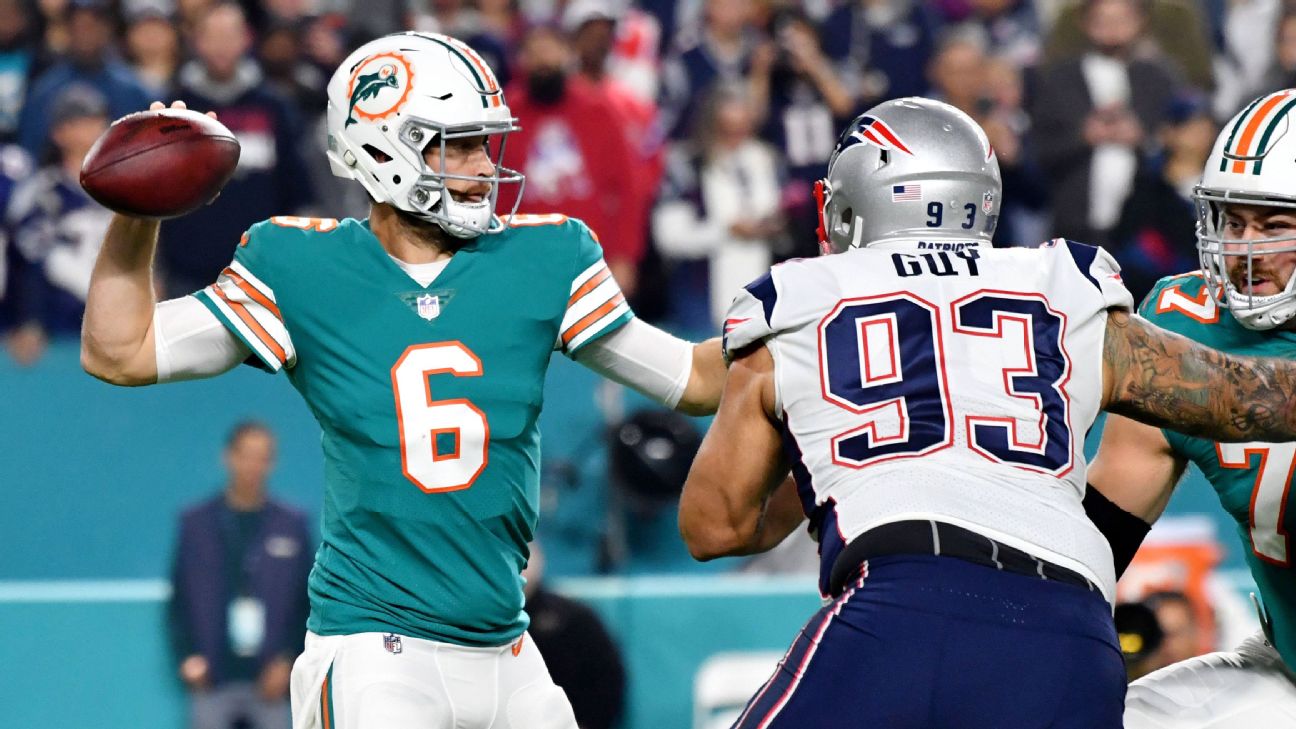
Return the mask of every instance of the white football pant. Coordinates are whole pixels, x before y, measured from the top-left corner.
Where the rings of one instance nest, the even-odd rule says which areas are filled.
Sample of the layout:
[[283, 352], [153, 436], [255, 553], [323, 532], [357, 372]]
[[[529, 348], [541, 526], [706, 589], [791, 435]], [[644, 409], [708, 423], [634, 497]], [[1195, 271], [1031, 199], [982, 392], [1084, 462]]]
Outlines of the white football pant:
[[1264, 634], [1259, 632], [1240, 643], [1235, 651], [1211, 653], [1167, 666], [1132, 683], [1127, 692], [1124, 725], [1126, 729], [1264, 729], [1296, 728], [1296, 678], [1285, 667], [1277, 651], [1265, 641]]
[[578, 729], [567, 695], [553, 683], [543, 660], [527, 633], [513, 644], [497, 647], [469, 647], [380, 633], [322, 636], [307, 632], [305, 651], [294, 664], [291, 689], [293, 729]]

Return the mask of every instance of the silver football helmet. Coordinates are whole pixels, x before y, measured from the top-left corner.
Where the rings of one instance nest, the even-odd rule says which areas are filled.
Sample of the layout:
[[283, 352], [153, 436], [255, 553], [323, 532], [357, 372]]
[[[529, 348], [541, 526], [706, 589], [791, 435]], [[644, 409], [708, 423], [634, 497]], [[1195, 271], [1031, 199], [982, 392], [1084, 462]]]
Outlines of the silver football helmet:
[[[500, 184], [517, 183], [520, 202], [523, 175], [501, 165], [505, 138], [518, 128], [493, 72], [469, 46], [449, 36], [411, 32], [387, 35], [362, 45], [347, 57], [332, 76], [327, 88], [327, 154], [333, 175], [358, 181], [376, 202], [387, 203], [418, 218], [437, 223], [444, 231], [460, 239], [503, 230], [504, 224], [494, 212]], [[486, 136], [496, 172], [492, 177], [474, 177], [445, 173], [447, 139]], [[491, 185], [490, 193], [481, 202], [456, 201], [447, 188], [447, 180], [485, 181]], [[435, 171], [424, 159], [430, 148], [439, 151], [440, 171]]]
[[1245, 256], [1249, 281], [1255, 257], [1296, 251], [1296, 236], [1281, 236], [1247, 240], [1224, 238], [1225, 206], [1236, 204], [1292, 209], [1296, 208], [1296, 131], [1292, 131], [1292, 116], [1289, 112], [1296, 106], [1296, 89], [1287, 89], [1255, 99], [1223, 127], [1208, 158], [1201, 181], [1193, 193], [1197, 209], [1197, 247], [1202, 268], [1212, 295], [1220, 306], [1226, 307], [1240, 324], [1252, 330], [1266, 330], [1280, 326], [1296, 316], [1296, 274], [1290, 278], [1281, 292], [1266, 296], [1255, 296], [1238, 290], [1229, 279], [1227, 259]]
[[968, 115], [948, 104], [930, 99], [911, 97], [881, 103], [853, 121], [842, 134], [829, 161], [827, 177], [816, 184], [815, 193], [820, 208], [820, 245], [823, 253], [836, 253], [894, 240], [958, 240], [990, 242], [998, 220], [1002, 186], [997, 158], [983, 130]]

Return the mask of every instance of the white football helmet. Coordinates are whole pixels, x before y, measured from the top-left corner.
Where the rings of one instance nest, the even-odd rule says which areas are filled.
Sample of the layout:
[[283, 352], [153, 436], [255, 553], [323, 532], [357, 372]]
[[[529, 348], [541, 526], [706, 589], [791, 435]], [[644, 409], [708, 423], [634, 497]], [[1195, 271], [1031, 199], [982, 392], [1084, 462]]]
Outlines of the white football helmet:
[[1197, 247], [1202, 268], [1212, 295], [1220, 306], [1227, 307], [1238, 322], [1249, 329], [1266, 330], [1282, 325], [1296, 316], [1296, 274], [1289, 279], [1283, 291], [1269, 296], [1255, 296], [1237, 290], [1229, 280], [1226, 258], [1245, 255], [1249, 279], [1254, 257], [1296, 251], [1296, 235], [1249, 240], [1224, 238], [1222, 230], [1225, 205], [1240, 204], [1296, 209], [1296, 133], [1291, 112], [1296, 106], [1296, 89], [1287, 89], [1253, 100], [1220, 131], [1204, 170], [1202, 179], [1193, 194], [1197, 209]]
[[[469, 46], [453, 38], [438, 34], [410, 32], [383, 36], [351, 52], [334, 73], [327, 86], [327, 154], [333, 174], [358, 181], [376, 201], [389, 204], [420, 219], [435, 222], [450, 235], [465, 239], [504, 229], [504, 223], [494, 214], [500, 183], [517, 183], [520, 203], [523, 175], [501, 166], [505, 138], [518, 128], [493, 72]], [[453, 138], [486, 135], [496, 174], [487, 178], [445, 173], [446, 140]], [[490, 182], [491, 191], [482, 202], [474, 203], [455, 200], [446, 188], [446, 181], [454, 179]], [[441, 172], [435, 172], [424, 160], [429, 145], [440, 145]]]

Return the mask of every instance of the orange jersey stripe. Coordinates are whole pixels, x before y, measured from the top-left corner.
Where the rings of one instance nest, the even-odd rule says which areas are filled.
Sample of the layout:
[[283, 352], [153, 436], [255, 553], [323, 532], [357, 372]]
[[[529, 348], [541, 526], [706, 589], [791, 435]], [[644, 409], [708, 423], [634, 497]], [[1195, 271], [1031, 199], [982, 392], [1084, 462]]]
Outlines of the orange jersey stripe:
[[328, 676], [326, 676], [323, 683], [321, 691], [321, 712], [323, 729], [331, 729], [331, 722], [332, 718], [329, 712], [329, 691], [330, 689]]
[[597, 273], [578, 288], [571, 296], [566, 307], [570, 309], [576, 302], [610, 277], [610, 270], [605, 267]]
[[[1247, 156], [1252, 139], [1261, 126], [1266, 115], [1276, 106], [1288, 97], [1282, 94], [1275, 94], [1263, 103], [1251, 118], [1234, 148], [1234, 153], [1238, 156]], [[1233, 164], [1232, 173], [1243, 173], [1247, 161], [1237, 160]]]
[[283, 318], [275, 303], [231, 268], [227, 267], [222, 273], [226, 275], [242, 290], [251, 298], [266, 309], [282, 322]]
[[624, 294], [618, 292], [616, 296], [568, 328], [562, 335], [563, 346], [568, 346], [571, 341], [608, 313], [625, 301]]
[[246, 308], [242, 304], [232, 301], [216, 286], [210, 287], [248, 327], [253, 333], [272, 353], [282, 364], [286, 364], [287, 356], [283, 349], [269, 334]]

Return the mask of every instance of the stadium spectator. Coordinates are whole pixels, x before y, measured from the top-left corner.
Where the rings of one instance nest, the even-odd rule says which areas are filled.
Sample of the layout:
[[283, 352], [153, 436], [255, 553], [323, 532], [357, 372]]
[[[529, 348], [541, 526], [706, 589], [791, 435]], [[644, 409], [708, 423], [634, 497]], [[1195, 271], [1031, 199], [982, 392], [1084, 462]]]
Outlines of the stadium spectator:
[[695, 37], [682, 41], [679, 48], [671, 53], [663, 67], [661, 110], [663, 126], [671, 139], [687, 138], [691, 133], [692, 115], [697, 103], [717, 80], [731, 81], [746, 78], [750, 68], [751, 56], [759, 41], [759, 34], [751, 25], [752, 7], [744, 0], [706, 0], [701, 31]]
[[282, 97], [292, 102], [296, 111], [304, 118], [310, 119], [322, 114], [326, 103], [325, 87], [327, 79], [323, 72], [305, 58], [302, 46], [304, 24], [287, 21], [274, 21], [259, 35], [257, 47], [258, 60], [265, 74], [268, 86]]
[[16, 139], [20, 115], [30, 82], [34, 75], [48, 59], [38, 58], [32, 11], [24, 0], [0, 0], [0, 140], [9, 141]]
[[146, 91], [132, 69], [116, 57], [114, 49], [114, 19], [107, 0], [72, 0], [68, 13], [69, 38], [66, 58], [52, 66], [36, 79], [21, 114], [19, 126], [20, 142], [28, 152], [39, 160], [46, 155], [51, 121], [51, 107], [64, 88], [76, 82], [96, 89], [107, 99], [109, 118], [115, 118], [146, 108], [149, 101]]
[[1177, 79], [1163, 60], [1138, 58], [1136, 52], [1148, 20], [1142, 0], [1093, 0], [1085, 5], [1084, 26], [1088, 45], [1086, 50], [1044, 69], [1032, 108], [1040, 163], [1051, 184], [1052, 199], [1067, 202], [1054, 207], [1054, 234], [1099, 245], [1106, 243], [1132, 187], [1138, 163], [1138, 149], [1159, 126], [1176, 91]]
[[637, 187], [636, 192], [627, 198], [634, 207], [626, 213], [632, 222], [625, 229], [631, 237], [625, 243], [626, 247], [638, 250], [645, 250], [650, 208], [660, 182], [664, 163], [664, 146], [655, 105], [639, 96], [610, 71], [610, 58], [617, 35], [618, 23], [623, 16], [610, 0], [580, 0], [569, 5], [563, 14], [563, 29], [568, 33], [577, 62], [577, 73], [591, 84], [612, 106], [626, 135], [627, 143], [636, 158], [635, 173], [626, 182]]
[[928, 86], [925, 70], [934, 48], [936, 20], [924, 3], [913, 0], [855, 0], [840, 5], [822, 24], [824, 51], [836, 66], [838, 72], [860, 106], [865, 107], [883, 99], [927, 94]]
[[773, 24], [774, 40], [758, 49], [753, 56], [751, 74], [752, 98], [764, 123], [760, 135], [779, 150], [788, 172], [784, 194], [794, 255], [810, 256], [818, 253], [816, 236], [817, 214], [811, 192], [814, 182], [820, 178], [836, 143], [838, 130], [855, 111], [855, 99], [822, 52], [817, 27], [800, 11], [786, 11], [776, 17]]
[[1029, 0], [970, 0], [971, 15], [962, 22], [976, 25], [983, 30], [988, 41], [987, 53], [1009, 60], [1020, 68], [1033, 67], [1040, 59], [1042, 52], [1042, 42], [1040, 26], [1034, 3]]
[[307, 579], [314, 553], [304, 515], [268, 496], [267, 480], [274, 467], [276, 438], [266, 425], [246, 421], [236, 426], [228, 437], [223, 459], [229, 477], [221, 493], [187, 509], [181, 517], [175, 554], [170, 612], [172, 633], [180, 675], [190, 692], [190, 726], [194, 729], [287, 729], [290, 725], [288, 694], [291, 665], [302, 648], [302, 635], [308, 612]]
[[[1210, 38], [1209, 24], [1204, 16], [1201, 3], [1190, 0], [1129, 0], [1145, 20], [1138, 25], [1148, 31], [1131, 51], [1135, 56], [1148, 59], [1164, 55], [1170, 59], [1169, 65], [1193, 87], [1207, 91], [1214, 89], [1214, 77], [1212, 71], [1212, 51], [1215, 47]], [[1075, 0], [1062, 8], [1045, 42], [1045, 60], [1050, 63], [1061, 62], [1085, 51], [1091, 42], [1090, 34], [1091, 10], [1104, 0]]]
[[[4, 336], [8, 345], [8, 331], [15, 325], [17, 302], [19, 295], [19, 278], [25, 263], [13, 244], [11, 227], [8, 221], [0, 217], [0, 336]], [[0, 145], [0, 212], [8, 208], [14, 190], [19, 183], [30, 176], [32, 164], [23, 150], [16, 145]]]
[[1166, 637], [1154, 610], [1143, 602], [1124, 602], [1116, 605], [1114, 611], [1114, 620], [1123, 659], [1125, 663], [1127, 682], [1132, 682], [1156, 669], [1155, 657], [1162, 647]]
[[292, 105], [271, 89], [258, 63], [247, 55], [252, 37], [241, 10], [234, 3], [220, 3], [210, 7], [197, 23], [194, 47], [196, 59], [182, 66], [179, 76], [179, 96], [192, 109], [216, 112], [221, 122], [233, 132], [241, 144], [241, 155], [234, 176], [211, 205], [162, 225], [159, 255], [165, 277], [165, 290], [175, 296], [202, 288], [214, 280], [228, 263], [231, 250], [248, 226], [272, 216], [297, 214], [313, 202], [313, 192], [299, 149], [303, 127]]
[[1212, 107], [1217, 118], [1225, 120], [1256, 96], [1296, 84], [1296, 76], [1271, 75], [1278, 63], [1284, 36], [1290, 37], [1287, 68], [1290, 72], [1296, 66], [1296, 27], [1285, 22], [1284, 0], [1230, 0], [1218, 3], [1223, 11], [1218, 41], [1221, 47], [1216, 50], [1214, 64], [1216, 87]]
[[1048, 184], [1039, 165], [1031, 118], [1024, 108], [1024, 82], [1022, 69], [1009, 60], [997, 57], [986, 58], [982, 79], [984, 86], [972, 115], [985, 131], [999, 162], [1004, 188], [1004, 198], [1000, 210], [1000, 219], [995, 235], [995, 244], [999, 246], [1033, 245], [1052, 236], [1047, 227], [1048, 207]]
[[619, 648], [596, 613], [587, 606], [549, 590], [544, 581], [544, 555], [538, 543], [532, 543], [529, 561], [523, 573], [526, 600], [525, 609], [531, 620], [528, 632], [543, 655], [554, 683], [564, 690], [571, 703], [579, 729], [611, 729], [618, 725], [625, 704], [626, 674]]
[[126, 54], [137, 76], [152, 99], [170, 98], [174, 93], [175, 77], [181, 61], [181, 49], [179, 32], [166, 7], [151, 0], [143, 0], [127, 7], [125, 40]]
[[1195, 204], [1192, 198], [1193, 189], [1199, 180], [1218, 131], [1204, 97], [1188, 96], [1177, 99], [1171, 106], [1167, 120], [1158, 131], [1159, 149], [1143, 157], [1132, 193], [1125, 203], [1120, 220], [1112, 236], [1111, 251], [1121, 263], [1123, 281], [1137, 300], [1141, 300], [1161, 277], [1174, 272], [1194, 270], [1199, 265], [1196, 251]]
[[490, 33], [500, 40], [506, 48], [516, 48], [525, 35], [527, 24], [520, 12], [516, 0], [479, 0], [475, 3], [481, 17], [482, 31]]
[[[55, 151], [53, 160], [17, 186], [8, 210], [16, 247], [22, 262], [17, 281], [16, 317], [18, 325], [8, 341], [11, 356], [21, 364], [31, 364], [43, 354], [48, 335], [76, 335], [79, 331], [91, 274], [111, 213], [90, 199], [78, 182], [83, 157], [108, 125], [107, 102], [99, 91], [76, 83], [63, 89], [50, 108], [50, 142]], [[4, 178], [19, 172], [17, 167], [5, 170]]]
[[38, 12], [39, 44], [38, 54], [47, 58], [57, 58], [68, 50], [70, 35], [68, 19], [70, 0], [37, 0], [36, 7]]
[[1272, 64], [1268, 69], [1262, 88], [1258, 88], [1248, 94], [1244, 94], [1232, 105], [1226, 108], [1231, 109], [1240, 108], [1248, 97], [1275, 90], [1296, 87], [1296, 12], [1283, 15], [1276, 25], [1276, 39]]
[[780, 207], [781, 174], [778, 152], [755, 136], [755, 111], [745, 85], [732, 82], [715, 87], [702, 107], [695, 143], [672, 148], [662, 196], [653, 213], [653, 233], [659, 253], [675, 264], [671, 282], [673, 319], [688, 330], [715, 331], [736, 291], [768, 269], [783, 229]]
[[1148, 672], [1198, 656], [1210, 648], [1204, 644], [1204, 630], [1198, 618], [1195, 605], [1187, 595], [1176, 591], [1155, 592], [1144, 597], [1143, 602], [1154, 612], [1164, 637], [1158, 649], [1149, 657]]
[[[661, 26], [658, 17], [641, 8], [614, 0], [575, 0], [565, 6], [562, 16], [562, 26], [584, 50], [576, 50], [581, 65], [599, 69], [598, 75], [604, 75], [615, 80], [619, 87], [644, 104], [654, 106], [660, 94], [660, 64]], [[582, 38], [577, 31], [590, 22], [606, 24], [589, 38]]]
[[[627, 182], [639, 160], [628, 144], [624, 124], [607, 96], [581, 76], [573, 73], [571, 51], [563, 34], [552, 27], [538, 26], [528, 33], [519, 58], [519, 76], [505, 94], [522, 130], [512, 133], [504, 161], [525, 174], [527, 183], [519, 212], [559, 213], [583, 219], [600, 239], [607, 264], [625, 294], [632, 295], [637, 279], [637, 265], [643, 254], [643, 233], [634, 230], [633, 212], [643, 209], [642, 189]], [[511, 209], [514, 200], [501, 197], [500, 211]]]

